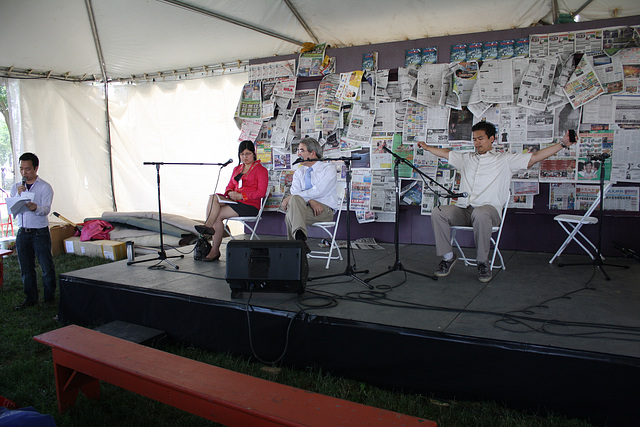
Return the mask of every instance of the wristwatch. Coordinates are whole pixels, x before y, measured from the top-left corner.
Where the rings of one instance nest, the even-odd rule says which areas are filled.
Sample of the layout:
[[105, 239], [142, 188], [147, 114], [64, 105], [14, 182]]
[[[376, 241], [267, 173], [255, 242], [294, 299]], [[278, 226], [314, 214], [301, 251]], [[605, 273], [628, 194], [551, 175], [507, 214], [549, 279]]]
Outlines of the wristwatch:
[[567, 145], [562, 141], [561, 141], [561, 145], [564, 149], [568, 149], [570, 147]]

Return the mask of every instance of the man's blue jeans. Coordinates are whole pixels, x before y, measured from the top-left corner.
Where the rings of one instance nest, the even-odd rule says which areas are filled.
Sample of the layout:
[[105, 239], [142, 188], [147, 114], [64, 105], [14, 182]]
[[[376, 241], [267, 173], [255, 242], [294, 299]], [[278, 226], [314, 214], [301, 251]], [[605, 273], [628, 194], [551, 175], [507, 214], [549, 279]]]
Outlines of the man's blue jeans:
[[35, 267], [36, 256], [43, 272], [43, 276], [44, 300], [50, 300], [55, 298], [56, 280], [55, 268], [51, 251], [51, 238], [48, 227], [38, 229], [31, 229], [30, 233], [21, 227], [16, 238], [16, 248], [21, 271], [21, 276], [27, 301], [32, 302], [37, 302], [38, 298], [37, 279]]

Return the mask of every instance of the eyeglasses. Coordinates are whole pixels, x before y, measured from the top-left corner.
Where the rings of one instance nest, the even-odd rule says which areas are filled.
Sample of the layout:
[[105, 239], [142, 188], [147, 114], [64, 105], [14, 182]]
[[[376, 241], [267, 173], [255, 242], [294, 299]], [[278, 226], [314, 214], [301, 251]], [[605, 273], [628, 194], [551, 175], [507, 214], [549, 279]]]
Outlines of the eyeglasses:
[[297, 152], [308, 152], [308, 150], [304, 148], [298, 148]]

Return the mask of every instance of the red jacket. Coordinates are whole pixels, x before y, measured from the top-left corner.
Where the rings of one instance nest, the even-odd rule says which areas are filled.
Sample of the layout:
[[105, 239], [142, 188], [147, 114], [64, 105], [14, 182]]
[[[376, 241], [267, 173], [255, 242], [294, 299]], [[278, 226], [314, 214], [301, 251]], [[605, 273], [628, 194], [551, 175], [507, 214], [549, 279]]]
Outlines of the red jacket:
[[244, 165], [241, 163], [233, 169], [232, 176], [225, 190], [225, 197], [231, 191], [240, 192], [243, 198], [241, 202], [255, 207], [260, 210], [260, 204], [261, 198], [265, 196], [268, 185], [268, 170], [261, 164], [260, 160], [256, 160], [252, 165], [247, 173], [243, 175], [241, 180], [242, 186], [234, 178], [243, 171]]

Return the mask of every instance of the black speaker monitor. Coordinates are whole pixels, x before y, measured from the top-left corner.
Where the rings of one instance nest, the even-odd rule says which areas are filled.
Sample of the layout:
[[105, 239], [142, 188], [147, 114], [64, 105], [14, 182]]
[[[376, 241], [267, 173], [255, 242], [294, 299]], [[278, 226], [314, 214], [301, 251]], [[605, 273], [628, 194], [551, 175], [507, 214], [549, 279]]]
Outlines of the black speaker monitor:
[[227, 245], [226, 268], [226, 279], [232, 291], [232, 297], [237, 297], [242, 291], [265, 292], [292, 292], [300, 294], [304, 292], [308, 276], [308, 263], [304, 248], [304, 242], [292, 240], [230, 240]]

